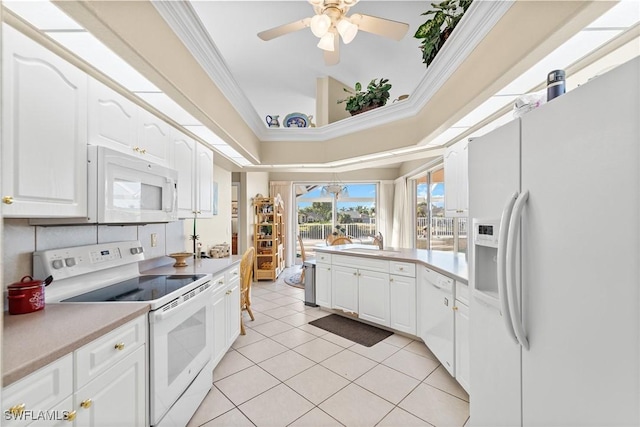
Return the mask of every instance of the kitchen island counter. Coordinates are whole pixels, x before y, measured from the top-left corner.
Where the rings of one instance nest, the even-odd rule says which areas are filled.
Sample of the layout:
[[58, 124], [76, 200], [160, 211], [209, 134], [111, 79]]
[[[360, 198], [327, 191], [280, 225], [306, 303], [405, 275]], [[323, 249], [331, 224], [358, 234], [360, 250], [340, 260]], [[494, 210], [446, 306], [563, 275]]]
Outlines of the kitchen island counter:
[[48, 303], [43, 310], [31, 313], [18, 315], [9, 315], [6, 311], [4, 316], [2, 352], [3, 374], [3, 388], [81, 347], [139, 316], [146, 314], [150, 306], [146, 303], [132, 302], [123, 304], [103, 303]]
[[393, 261], [414, 262], [424, 265], [461, 283], [468, 284], [468, 275], [467, 258], [465, 254], [455, 254], [451, 252], [443, 251], [387, 247], [380, 251], [377, 247], [371, 245], [353, 244], [345, 244], [347, 245], [325, 246], [316, 246], [314, 249], [319, 252], [360, 257], [365, 257]]

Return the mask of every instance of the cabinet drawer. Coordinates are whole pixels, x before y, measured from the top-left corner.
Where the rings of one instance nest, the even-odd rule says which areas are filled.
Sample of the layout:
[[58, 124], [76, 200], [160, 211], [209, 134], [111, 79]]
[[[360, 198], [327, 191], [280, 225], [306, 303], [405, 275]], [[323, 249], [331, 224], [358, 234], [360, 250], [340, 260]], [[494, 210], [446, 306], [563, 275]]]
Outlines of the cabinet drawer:
[[94, 378], [137, 349], [138, 347], [146, 342], [147, 330], [147, 315], [138, 318], [114, 330], [79, 349], [75, 351], [76, 359], [76, 390], [85, 385]]
[[[20, 420], [6, 420], [8, 410], [19, 405], [26, 411], [35, 411], [34, 415], [39, 411], [44, 411], [52, 409], [66, 398], [71, 396], [73, 392], [73, 358], [71, 353], [67, 355], [12, 384], [2, 390], [3, 414], [5, 420], [3, 426], [23, 426], [29, 424], [33, 419], [27, 418]], [[64, 410], [72, 410], [71, 404]]]
[[456, 282], [455, 289], [455, 299], [459, 300], [459, 301], [468, 306], [469, 304], [469, 290], [468, 285], [458, 282]]
[[317, 252], [316, 259], [316, 263], [321, 263], [330, 264], [332, 261], [332, 255], [330, 254]]
[[389, 261], [369, 258], [338, 255], [337, 255], [332, 256], [332, 264], [337, 265], [355, 268], [363, 270], [375, 271], [387, 273], [389, 272]]
[[239, 264], [234, 266], [226, 271], [225, 272], [225, 277], [226, 283], [231, 283], [236, 280], [240, 280], [240, 268]]
[[211, 280], [211, 282], [214, 292], [216, 292], [219, 290], [224, 288], [227, 282], [225, 278], [225, 274], [218, 274], [220, 275], [213, 276]]
[[391, 261], [389, 263], [389, 270], [390, 274], [405, 276], [410, 277], [415, 277], [416, 273], [415, 264], [411, 263]]

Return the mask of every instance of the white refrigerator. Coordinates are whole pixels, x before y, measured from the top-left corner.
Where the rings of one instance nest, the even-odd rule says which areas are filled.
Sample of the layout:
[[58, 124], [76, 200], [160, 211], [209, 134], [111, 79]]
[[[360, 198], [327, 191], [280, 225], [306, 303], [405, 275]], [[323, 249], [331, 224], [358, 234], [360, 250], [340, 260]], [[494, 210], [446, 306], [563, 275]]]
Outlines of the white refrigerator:
[[640, 59], [636, 58], [594, 79], [469, 144], [469, 214], [473, 227], [470, 248], [470, 421], [472, 426], [538, 426], [640, 426]]

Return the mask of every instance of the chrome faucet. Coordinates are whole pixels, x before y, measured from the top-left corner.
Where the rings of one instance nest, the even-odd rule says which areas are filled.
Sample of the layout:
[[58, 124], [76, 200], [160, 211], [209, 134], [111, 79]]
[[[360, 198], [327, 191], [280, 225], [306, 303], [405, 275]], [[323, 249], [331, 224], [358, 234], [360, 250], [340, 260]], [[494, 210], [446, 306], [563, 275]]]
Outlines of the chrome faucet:
[[374, 236], [374, 243], [377, 243], [379, 249], [382, 250], [383, 250], [383, 243], [384, 241], [381, 232], [378, 232], [376, 236]]

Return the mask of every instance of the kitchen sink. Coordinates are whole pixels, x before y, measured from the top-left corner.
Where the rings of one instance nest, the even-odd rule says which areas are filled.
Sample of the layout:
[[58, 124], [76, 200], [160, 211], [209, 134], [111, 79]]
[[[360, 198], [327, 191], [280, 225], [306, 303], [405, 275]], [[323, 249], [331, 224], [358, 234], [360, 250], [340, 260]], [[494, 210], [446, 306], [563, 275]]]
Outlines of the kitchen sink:
[[398, 255], [401, 251], [379, 249], [376, 247], [366, 248], [361, 247], [357, 248], [349, 248], [342, 251], [352, 253], [357, 253], [369, 255], [388, 256], [393, 256]]

